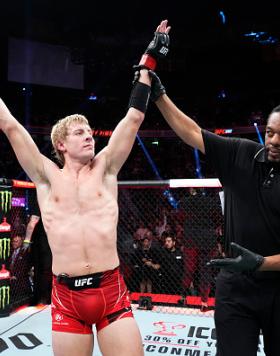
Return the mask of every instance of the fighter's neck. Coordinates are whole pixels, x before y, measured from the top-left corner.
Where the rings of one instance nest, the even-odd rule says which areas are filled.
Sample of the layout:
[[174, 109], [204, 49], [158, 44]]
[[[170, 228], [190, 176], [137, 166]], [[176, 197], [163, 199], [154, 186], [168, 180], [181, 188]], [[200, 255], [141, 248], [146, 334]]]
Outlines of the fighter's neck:
[[65, 174], [78, 177], [81, 174], [85, 172], [85, 173], [92, 169], [93, 163], [93, 159], [92, 159], [85, 163], [80, 161], [68, 160], [66, 160], [66, 161], [62, 169], [62, 170]]

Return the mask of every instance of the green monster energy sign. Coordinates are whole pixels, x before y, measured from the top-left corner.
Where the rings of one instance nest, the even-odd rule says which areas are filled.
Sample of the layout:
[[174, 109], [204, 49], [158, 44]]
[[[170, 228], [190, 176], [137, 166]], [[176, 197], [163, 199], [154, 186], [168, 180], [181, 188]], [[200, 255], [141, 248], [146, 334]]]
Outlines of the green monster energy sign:
[[9, 306], [10, 302], [10, 286], [1, 286], [0, 289], [0, 311], [2, 308], [2, 310]]
[[12, 206], [12, 187], [7, 180], [0, 179], [0, 260], [2, 264], [2, 268], [0, 271], [0, 317], [9, 315], [10, 311], [10, 295], [11, 291], [10, 282], [10, 273], [5, 267], [6, 264], [10, 255], [10, 239], [11, 229], [10, 218]]
[[10, 253], [10, 238], [0, 238], [0, 260], [5, 260], [9, 257]]
[[[10, 220], [12, 208], [12, 186], [7, 180], [0, 178], [0, 262], [6, 264], [8, 259], [10, 255], [10, 243], [11, 225]], [[1, 282], [0, 285], [1, 288]], [[1, 280], [1, 275], [0, 278]]]
[[12, 192], [7, 190], [2, 190], [1, 192], [0, 190], [0, 195], [1, 211], [5, 214], [9, 211], [11, 210], [12, 198]]

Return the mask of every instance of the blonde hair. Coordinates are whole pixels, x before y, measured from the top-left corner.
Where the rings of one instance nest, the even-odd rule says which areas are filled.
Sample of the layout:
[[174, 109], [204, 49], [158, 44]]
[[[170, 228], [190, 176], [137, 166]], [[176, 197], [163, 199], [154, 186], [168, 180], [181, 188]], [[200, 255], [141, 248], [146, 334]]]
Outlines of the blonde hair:
[[56, 147], [58, 147], [58, 143], [65, 140], [65, 139], [68, 134], [68, 130], [69, 126], [73, 123], [83, 123], [89, 125], [89, 123], [86, 117], [82, 115], [78, 114], [73, 114], [59, 120], [58, 121], [52, 128], [51, 133], [51, 139], [56, 159], [63, 165], [65, 163], [65, 159], [63, 153]]

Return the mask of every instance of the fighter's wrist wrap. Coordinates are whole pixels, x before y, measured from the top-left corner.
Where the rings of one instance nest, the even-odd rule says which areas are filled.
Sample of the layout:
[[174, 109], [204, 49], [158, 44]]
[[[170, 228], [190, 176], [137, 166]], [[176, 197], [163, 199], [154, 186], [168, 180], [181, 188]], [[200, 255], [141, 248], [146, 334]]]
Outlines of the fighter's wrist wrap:
[[151, 89], [149, 85], [140, 82], [136, 82], [133, 88], [130, 96], [128, 108], [133, 107], [137, 109], [145, 114], [147, 108], [150, 95]]
[[148, 54], [143, 54], [139, 63], [139, 66], [142, 66], [142, 68], [150, 69], [151, 70], [155, 70], [157, 63], [157, 61], [152, 57]]

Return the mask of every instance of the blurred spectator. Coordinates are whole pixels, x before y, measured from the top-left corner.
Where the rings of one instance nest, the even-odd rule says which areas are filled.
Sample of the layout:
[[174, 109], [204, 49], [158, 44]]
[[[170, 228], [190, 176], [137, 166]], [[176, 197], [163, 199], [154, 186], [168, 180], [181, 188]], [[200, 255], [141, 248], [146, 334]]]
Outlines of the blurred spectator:
[[33, 280], [34, 284], [34, 296], [32, 302], [33, 306], [40, 303], [45, 304], [51, 304], [52, 276], [52, 256], [45, 231], [43, 225], [35, 191], [33, 197], [34, 198], [30, 199], [31, 204], [29, 209], [31, 214], [27, 225], [25, 241], [31, 241], [31, 252], [32, 262], [34, 269], [34, 276]]
[[16, 213], [14, 217], [13, 216], [12, 226], [12, 230], [16, 232], [20, 232], [21, 236], [24, 236], [25, 232], [26, 226], [23, 220], [23, 217], [18, 214], [20, 213], [16, 211]]
[[162, 284], [162, 292], [168, 294], [182, 294], [182, 279], [184, 272], [184, 262], [182, 253], [180, 249], [176, 247], [176, 239], [174, 234], [170, 232], [165, 232], [161, 235], [164, 236], [164, 246], [162, 250], [161, 262]]
[[[32, 303], [34, 305], [41, 303], [44, 304], [51, 304], [52, 278], [52, 257], [46, 234], [43, 225], [42, 221], [39, 217], [38, 223], [34, 226], [34, 230], [32, 234], [32, 245], [31, 249], [32, 261], [34, 269], [34, 276], [33, 280], [34, 284], [34, 297]], [[33, 216], [31, 216], [30, 221], [32, 221]]]
[[176, 245], [177, 248], [181, 248], [183, 246], [184, 238], [184, 228], [182, 224], [178, 223], [176, 223], [175, 226]]
[[141, 220], [139, 223], [138, 227], [134, 234], [134, 240], [138, 241], [143, 239], [145, 236], [149, 231], [150, 230], [146, 227], [145, 223]]
[[157, 250], [161, 249], [162, 245], [160, 238], [159, 238], [153, 234], [154, 233], [150, 230], [146, 233], [145, 237], [148, 238], [151, 244], [151, 248], [154, 250], [155, 250], [159, 251]]
[[166, 209], [163, 209], [161, 213], [161, 217], [157, 218], [155, 224], [155, 233], [157, 237], [161, 237], [162, 233], [166, 230], [167, 220], [167, 214]]
[[140, 246], [136, 250], [134, 256], [134, 267], [135, 273], [133, 279], [139, 283], [139, 289], [141, 293], [151, 293], [153, 289], [153, 285], [157, 290], [157, 284], [159, 281], [159, 275], [158, 270], [160, 269], [159, 258], [157, 254], [157, 250], [152, 248], [151, 247], [151, 241], [145, 236], [141, 241]]
[[22, 303], [23, 300], [29, 301], [32, 293], [32, 286], [30, 278], [30, 271], [31, 267], [29, 250], [26, 250], [23, 246], [23, 242], [25, 231], [21, 230], [22, 231], [16, 231], [13, 236], [11, 242], [11, 254], [9, 260], [9, 268], [11, 275], [11, 302], [18, 302]]

